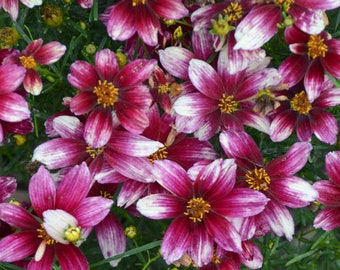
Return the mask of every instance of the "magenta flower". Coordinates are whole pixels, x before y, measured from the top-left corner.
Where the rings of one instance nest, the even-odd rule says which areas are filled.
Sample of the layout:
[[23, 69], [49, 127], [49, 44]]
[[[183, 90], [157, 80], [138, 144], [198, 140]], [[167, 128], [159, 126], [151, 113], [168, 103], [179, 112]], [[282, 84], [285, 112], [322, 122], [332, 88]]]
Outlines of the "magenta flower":
[[326, 77], [323, 83], [318, 81], [318, 77], [313, 77], [311, 73], [311, 76], [304, 78], [305, 92], [300, 84], [296, 86], [297, 91], [294, 89], [288, 94], [289, 100], [283, 102], [274, 115], [270, 128], [270, 136], [272, 140], [276, 142], [285, 140], [290, 136], [295, 128], [297, 137], [301, 141], [310, 141], [313, 134], [321, 141], [326, 143], [333, 144], [337, 141], [338, 125], [336, 118], [329, 112], [326, 109], [340, 104], [340, 95], [339, 88], [335, 88], [332, 82]]
[[[15, 178], [14, 177], [4, 176], [0, 176], [0, 203], [4, 202], [12, 196], [16, 190], [17, 186], [17, 182]], [[9, 234], [12, 233], [11, 227], [6, 223], [0, 220], [0, 239]]]
[[[2, 7], [5, 11], [9, 13], [9, 14], [13, 21], [17, 20], [19, 12], [19, 1], [17, 0], [11, 1], [13, 0], [0, 0], [0, 8]], [[29, 8], [33, 8], [34, 6], [38, 6], [42, 4], [42, 0], [20, 0], [20, 2]]]
[[325, 165], [329, 180], [320, 180], [314, 183], [313, 187], [318, 191], [319, 195], [317, 199], [324, 206], [322, 210], [317, 214], [314, 220], [314, 228], [321, 228], [327, 231], [333, 230], [340, 227], [340, 180], [339, 176], [340, 168], [340, 151], [335, 151], [327, 154], [325, 158]]
[[285, 29], [285, 40], [289, 45], [289, 49], [293, 54], [281, 63], [279, 70], [284, 79], [283, 80], [291, 86], [295, 85], [305, 77], [314, 77], [314, 80], [322, 80], [326, 71], [332, 76], [339, 79], [340, 77], [340, 53], [339, 51], [340, 41], [331, 37], [325, 30], [317, 35], [311, 35], [303, 32], [296, 27], [292, 26]]
[[27, 103], [24, 97], [16, 92], [17, 88], [19, 87], [22, 82], [26, 72], [24, 68], [16, 65], [8, 64], [0, 65], [0, 82], [1, 80], [0, 89], [0, 144], [4, 139], [5, 135], [11, 131], [15, 130], [15, 126], [18, 125], [17, 129], [21, 130], [19, 127], [20, 123], [29, 119], [30, 115], [30, 111]]
[[52, 269], [54, 258], [56, 256], [62, 269], [89, 269], [87, 259], [76, 245], [79, 240], [82, 240], [82, 229], [92, 228], [105, 218], [109, 212], [113, 202], [112, 200], [101, 197], [86, 197], [93, 180], [85, 163], [71, 169], [60, 182], [57, 189], [55, 183], [48, 171], [42, 165], [36, 174], [32, 176], [29, 186], [29, 193], [30, 199], [34, 212], [37, 216], [35, 216], [20, 206], [8, 203], [4, 203], [0, 204], [0, 219], [15, 228], [20, 230], [0, 240], [0, 261], [7, 262], [12, 262], [21, 260], [33, 255], [33, 257], [29, 263], [28, 269]]
[[198, 266], [205, 265], [212, 261], [215, 243], [225, 250], [242, 253], [241, 237], [228, 219], [235, 217], [245, 217], [255, 215], [262, 211], [267, 201], [264, 195], [259, 192], [243, 188], [234, 188], [236, 172], [236, 166], [233, 160], [229, 159], [225, 160], [218, 159], [198, 171], [195, 178], [191, 179], [186, 171], [176, 163], [168, 160], [154, 161], [155, 173], [158, 183], [166, 189], [169, 193], [152, 194], [141, 199], [137, 202], [137, 209], [145, 216], [152, 219], [165, 219], [174, 218], [167, 230], [162, 241], [161, 254], [168, 264], [172, 263], [187, 253]]
[[106, 25], [108, 34], [112, 39], [124, 41], [132, 37], [137, 32], [139, 36], [147, 45], [154, 46], [158, 44], [158, 33], [162, 33], [159, 17], [171, 20], [179, 20], [188, 14], [188, 11], [181, 0], [122, 0], [107, 9], [102, 16], [101, 19], [104, 23]]
[[294, 175], [303, 168], [306, 163], [312, 148], [311, 144], [306, 142], [299, 142], [293, 144], [287, 153], [265, 164], [264, 160], [254, 140], [245, 132], [238, 132], [231, 130], [221, 132], [219, 139], [222, 147], [227, 156], [235, 159], [238, 166], [238, 173], [241, 186], [247, 186], [251, 189], [262, 191], [270, 199], [263, 212], [259, 215], [260, 219], [264, 219], [274, 233], [280, 236], [284, 234], [288, 240], [291, 240], [294, 232], [294, 225], [292, 217], [286, 207], [299, 208], [306, 206], [317, 198], [317, 193], [308, 182]]
[[266, 133], [269, 133], [269, 119], [260, 115], [252, 110], [253, 104], [250, 100], [256, 97], [258, 91], [272, 85], [278, 85], [281, 81], [281, 77], [275, 69], [269, 68], [261, 68], [253, 70], [238, 70], [234, 73], [227, 72], [235, 62], [229, 61], [231, 52], [225, 48], [220, 54], [217, 66], [217, 71], [210, 65], [204, 61], [196, 59], [192, 59], [189, 63], [188, 73], [191, 82], [198, 91], [188, 93], [178, 98], [175, 102], [173, 107], [175, 111], [181, 118], [176, 118], [176, 126], [179, 131], [188, 131], [195, 132], [195, 136], [202, 140], [206, 140], [210, 138], [221, 129], [228, 129], [243, 130], [244, 125], [252, 127]]
[[16, 51], [4, 59], [3, 64], [7, 63], [16, 64], [25, 68], [26, 72], [23, 77], [23, 84], [26, 91], [34, 95], [39, 95], [41, 92], [43, 87], [42, 80], [39, 74], [39, 66], [44, 65], [49, 65], [54, 63], [58, 61], [64, 54], [67, 47], [56, 41], [50, 42], [44, 45], [42, 39], [38, 39], [31, 42], [22, 52]]
[[80, 115], [88, 113], [99, 108], [110, 111], [123, 127], [133, 133], [140, 133], [149, 125], [146, 113], [152, 102], [152, 98], [148, 87], [142, 83], [150, 77], [156, 65], [156, 60], [144, 60], [146, 59], [135, 60], [129, 63], [120, 70], [115, 54], [107, 48], [96, 53], [94, 66], [87, 62], [78, 60], [70, 66], [70, 74], [68, 74], [68, 80], [72, 86], [81, 91], [71, 101], [70, 108], [76, 115]]

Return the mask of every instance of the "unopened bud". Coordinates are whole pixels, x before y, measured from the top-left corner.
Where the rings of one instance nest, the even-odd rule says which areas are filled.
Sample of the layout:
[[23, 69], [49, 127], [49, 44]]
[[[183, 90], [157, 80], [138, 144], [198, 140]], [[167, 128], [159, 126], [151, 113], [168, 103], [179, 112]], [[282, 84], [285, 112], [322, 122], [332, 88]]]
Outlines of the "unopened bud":
[[46, 24], [51, 27], [56, 27], [62, 24], [63, 22], [63, 13], [60, 7], [54, 4], [46, 4], [41, 7], [41, 17]]

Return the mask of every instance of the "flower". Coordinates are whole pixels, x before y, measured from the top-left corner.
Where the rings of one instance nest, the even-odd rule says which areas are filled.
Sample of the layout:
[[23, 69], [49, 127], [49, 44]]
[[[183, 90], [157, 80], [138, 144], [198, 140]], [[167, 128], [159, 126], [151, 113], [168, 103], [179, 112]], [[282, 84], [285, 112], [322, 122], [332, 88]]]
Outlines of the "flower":
[[56, 41], [50, 42], [44, 45], [42, 39], [33, 40], [21, 53], [18, 49], [3, 60], [3, 64], [8, 63], [19, 65], [24, 67], [26, 71], [23, 77], [23, 84], [26, 91], [34, 95], [38, 95], [41, 93], [43, 86], [41, 78], [39, 74], [39, 70], [41, 65], [49, 65], [54, 63], [58, 61], [64, 54], [67, 47]]
[[[16, 190], [17, 186], [17, 183], [16, 178], [7, 176], [0, 176], [0, 203], [4, 202], [12, 196]], [[7, 235], [9, 235], [12, 231], [9, 225], [6, 223], [0, 220], [0, 229], [1, 227], [0, 234], [0, 239]]]
[[[146, 116], [146, 112], [152, 103], [152, 97], [148, 87], [142, 83], [150, 77], [156, 65], [156, 60], [150, 60], [140, 59], [132, 61], [126, 65], [120, 70], [117, 59], [114, 53], [107, 48], [96, 53], [94, 66], [86, 61], [78, 60], [71, 65], [70, 72], [67, 77], [70, 84], [81, 91], [73, 97], [70, 104], [70, 110], [77, 115], [82, 115], [100, 108], [107, 110], [113, 114], [113, 118], [117, 118], [120, 124], [126, 129], [134, 134], [141, 133], [148, 125], [148, 120]], [[108, 117], [112, 117], [109, 112]]]
[[27, 103], [24, 97], [17, 92], [16, 91], [22, 82], [25, 74], [25, 69], [19, 66], [11, 64], [2, 64], [0, 67], [0, 79], [1, 83], [0, 88], [0, 144], [3, 142], [4, 138], [9, 132], [17, 130], [22, 130], [20, 127], [21, 123], [29, 119], [30, 115], [30, 111]]
[[283, 141], [289, 137], [296, 128], [296, 135], [300, 141], [310, 141], [313, 134], [321, 141], [326, 143], [333, 144], [337, 141], [338, 125], [336, 118], [330, 112], [326, 111], [326, 108], [332, 107], [340, 104], [340, 95], [339, 88], [335, 88], [332, 82], [326, 77], [324, 82], [320, 81], [311, 74], [311, 76], [305, 78], [304, 83], [305, 89], [299, 84], [287, 93], [288, 100], [283, 102], [277, 110], [272, 116], [272, 121], [270, 127], [270, 138], [275, 142]]
[[[204, 61], [196, 59], [192, 59], [189, 63], [188, 73], [191, 82], [198, 91], [195, 91], [184, 94], [177, 99], [173, 106], [174, 111], [182, 117], [176, 119], [176, 126], [178, 131], [187, 130], [189, 125], [191, 132], [195, 132], [195, 136], [202, 140], [210, 139], [213, 135], [221, 129], [228, 129], [243, 130], [243, 124], [257, 129], [268, 134], [270, 122], [267, 118], [262, 116], [251, 109], [252, 104], [249, 100], [256, 96], [258, 90], [263, 89], [271, 85], [278, 85], [281, 81], [281, 77], [275, 69], [271, 68], [260, 68], [253, 70], [245, 71], [244, 69], [233, 73], [228, 72], [228, 65], [233, 65], [234, 61], [227, 61], [231, 52], [226, 48], [220, 52], [217, 67], [217, 71], [210, 65]], [[191, 121], [188, 124], [188, 117]]]
[[37, 173], [32, 176], [29, 185], [29, 194], [31, 203], [36, 216], [32, 214], [20, 206], [8, 203], [4, 203], [0, 204], [0, 219], [15, 228], [20, 229], [0, 240], [0, 248], [3, 252], [0, 253], [0, 261], [7, 262], [12, 262], [21, 260], [29, 256], [34, 255], [28, 265], [28, 268], [52, 269], [54, 259], [54, 255], [56, 255], [62, 269], [68, 269], [72, 268], [81, 269], [89, 269], [87, 259], [78, 248], [76, 245], [78, 241], [82, 239], [82, 229], [87, 229], [96, 225], [106, 217], [110, 210], [112, 204], [112, 200], [101, 197], [86, 197], [92, 183], [92, 179], [85, 162], [71, 169], [63, 178], [57, 188], [55, 183], [48, 171], [42, 165], [39, 169]]
[[181, 0], [122, 0], [107, 9], [101, 17], [101, 19], [104, 23], [106, 25], [108, 34], [112, 39], [124, 41], [132, 37], [137, 32], [140, 38], [148, 45], [153, 46], [157, 45], [158, 41], [157, 33], [162, 33], [159, 18], [160, 17], [171, 20], [179, 20], [188, 14], [188, 11]]
[[325, 158], [325, 165], [329, 180], [319, 180], [314, 183], [313, 186], [318, 192], [319, 194], [317, 201], [321, 203], [324, 207], [316, 216], [314, 220], [314, 228], [321, 228], [327, 231], [333, 230], [340, 227], [339, 211], [340, 203], [339, 199], [340, 197], [340, 180], [339, 176], [340, 166], [340, 151], [332, 151], [327, 154]]
[[143, 215], [152, 219], [165, 219], [174, 218], [164, 235], [161, 248], [162, 256], [168, 264], [173, 263], [187, 253], [198, 266], [206, 265], [212, 260], [215, 243], [225, 250], [238, 253], [242, 252], [241, 238], [236, 230], [227, 219], [235, 217], [245, 217], [255, 215], [261, 212], [267, 202], [266, 198], [261, 193], [242, 188], [234, 188], [236, 172], [236, 165], [232, 159], [217, 159], [198, 170], [194, 168], [196, 176], [190, 179], [190, 171], [186, 172], [182, 167], [173, 161], [161, 160], [154, 162], [156, 179], [158, 183], [166, 189], [169, 193], [152, 194], [141, 199], [137, 202], [137, 209]]
[[281, 236], [284, 234], [288, 240], [292, 240], [292, 235], [294, 231], [294, 225], [292, 217], [286, 207], [299, 208], [306, 206], [317, 198], [317, 193], [308, 182], [301, 178], [294, 175], [303, 168], [306, 163], [312, 148], [311, 144], [307, 142], [298, 142], [293, 144], [287, 153], [270, 161], [266, 165], [257, 145], [250, 135], [243, 131], [224, 130], [220, 135], [219, 140], [224, 151], [229, 158], [234, 158], [238, 166], [239, 184], [242, 186], [247, 186], [251, 189], [260, 191], [270, 199], [263, 212], [259, 214], [259, 218], [264, 220], [277, 235]]
[[[19, 1], [17, 0], [12, 1], [6, 0], [0, 0], [0, 8], [2, 7], [5, 11], [9, 13], [9, 14], [13, 21], [17, 20], [19, 12]], [[21, 0], [20, 2], [29, 8], [33, 8], [34, 6], [38, 6], [42, 4], [42, 0]]]

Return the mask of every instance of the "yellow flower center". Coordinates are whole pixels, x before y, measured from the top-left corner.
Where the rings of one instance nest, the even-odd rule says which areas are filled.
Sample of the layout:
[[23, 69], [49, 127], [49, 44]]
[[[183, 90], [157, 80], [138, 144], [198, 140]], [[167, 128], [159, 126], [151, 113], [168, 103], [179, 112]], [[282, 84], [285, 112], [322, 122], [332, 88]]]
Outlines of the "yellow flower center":
[[300, 114], [302, 114], [307, 115], [311, 109], [312, 107], [311, 103], [309, 101], [305, 92], [303, 91], [302, 91], [299, 93], [294, 95], [294, 96], [290, 101], [291, 109], [298, 112]]
[[42, 239], [47, 245], [53, 245], [53, 244], [57, 243], [57, 241], [48, 235], [45, 229], [44, 228], [43, 224], [40, 224], [40, 228], [37, 229], [38, 235], [37, 237]]
[[108, 199], [112, 199], [113, 197], [113, 196], [110, 192], [103, 190], [101, 190], [99, 191], [100, 195], [101, 196]]
[[237, 108], [238, 104], [238, 102], [234, 100], [234, 96], [228, 96], [225, 94], [223, 94], [221, 99], [219, 101], [218, 107], [219, 107], [222, 113], [232, 114]]
[[65, 229], [64, 235], [66, 240], [73, 243], [78, 241], [80, 239], [81, 235], [81, 229], [78, 225], [78, 227], [71, 227], [66, 230]]
[[114, 86], [112, 82], [108, 82], [106, 80], [102, 81], [98, 81], [98, 85], [94, 87], [93, 93], [95, 93], [97, 97], [97, 103], [102, 105], [105, 108], [109, 106], [113, 106], [118, 99], [118, 95], [119, 89]]
[[183, 33], [182, 27], [180, 26], [179, 26], [174, 30], [173, 35], [173, 39], [174, 41], [178, 41], [182, 39], [184, 34]]
[[135, 7], [138, 5], [142, 4], [146, 4], [146, 0], [132, 0], [132, 6]]
[[282, 9], [286, 12], [288, 12], [291, 6], [294, 2], [294, 0], [274, 0], [274, 3], [282, 7]]
[[228, 15], [227, 15], [224, 17], [220, 14], [217, 21], [213, 19], [211, 20], [212, 24], [212, 28], [210, 32], [217, 35], [221, 38], [225, 37], [230, 31], [235, 29], [235, 27], [231, 26], [229, 23], [228, 19]]
[[170, 90], [170, 83], [168, 82], [164, 84], [160, 84], [157, 88], [159, 94], [165, 94], [169, 92]]
[[193, 198], [190, 200], [188, 202], [186, 207], [187, 211], [183, 213], [187, 216], [194, 222], [200, 222], [203, 220], [204, 214], [209, 213], [210, 205], [210, 204], [203, 200], [204, 199], [200, 197], [198, 198]]
[[270, 178], [266, 171], [262, 168], [256, 168], [252, 171], [247, 171], [246, 175], [245, 176], [245, 180], [248, 184], [251, 189], [258, 190], [262, 190], [264, 191], [268, 189], [268, 185], [270, 184]]
[[35, 69], [37, 66], [38, 65], [35, 61], [33, 57], [34, 56], [20, 56], [19, 59], [21, 63], [24, 67], [24, 68], [29, 69]]
[[137, 233], [137, 228], [135, 226], [131, 225], [129, 226], [128, 226], [124, 229], [124, 233], [128, 238], [132, 239], [136, 237]]
[[227, 7], [227, 8], [223, 10], [223, 14], [228, 16], [227, 20], [229, 24], [234, 24], [240, 20], [243, 16], [243, 9], [241, 5], [237, 2], [231, 2]]
[[92, 148], [89, 146], [87, 146], [86, 151], [89, 155], [90, 157], [94, 159], [95, 158], [101, 154], [103, 153], [104, 149], [103, 147], [97, 148]]
[[168, 154], [166, 146], [165, 146], [161, 148], [160, 148], [154, 153], [148, 157], [148, 159], [151, 163], [152, 162], [156, 160], [159, 160], [166, 159]]
[[318, 57], [325, 57], [325, 55], [328, 50], [328, 47], [325, 43], [324, 45], [324, 40], [321, 36], [315, 35], [311, 35], [307, 44], [308, 50], [307, 55], [313, 59], [314, 59]]

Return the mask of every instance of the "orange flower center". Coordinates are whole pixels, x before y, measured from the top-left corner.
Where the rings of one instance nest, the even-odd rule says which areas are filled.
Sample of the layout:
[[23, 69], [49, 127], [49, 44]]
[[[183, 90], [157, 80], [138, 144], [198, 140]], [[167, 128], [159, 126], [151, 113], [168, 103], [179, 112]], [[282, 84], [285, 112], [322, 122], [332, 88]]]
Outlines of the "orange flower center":
[[47, 245], [52, 245], [56, 243], [57, 243], [57, 241], [48, 235], [44, 228], [43, 224], [40, 224], [40, 228], [37, 229], [38, 235], [37, 237], [42, 239]]
[[132, 7], [136, 7], [137, 5], [146, 4], [146, 0], [132, 0]]
[[37, 66], [38, 65], [32, 56], [20, 56], [19, 59], [21, 63], [24, 67], [24, 68], [29, 69], [35, 69]]
[[241, 5], [237, 2], [231, 2], [227, 7], [227, 8], [223, 10], [223, 14], [228, 16], [228, 18], [227, 20], [229, 24], [234, 24], [240, 20], [243, 16], [243, 9]]
[[245, 180], [248, 184], [251, 189], [258, 190], [263, 190], [263, 191], [267, 190], [270, 183], [270, 178], [266, 171], [262, 168], [256, 168], [252, 171], [247, 171], [247, 172], [245, 176]]
[[301, 93], [295, 94], [295, 96], [290, 100], [291, 109], [298, 112], [300, 114], [307, 115], [311, 109], [312, 107], [311, 103], [309, 101], [305, 92], [303, 91], [299, 92]]
[[92, 148], [89, 146], [87, 146], [86, 151], [89, 155], [90, 157], [94, 159], [95, 158], [101, 154], [103, 153], [104, 149], [103, 147], [97, 148]]
[[204, 199], [200, 197], [198, 198], [193, 198], [190, 200], [188, 202], [186, 207], [187, 211], [183, 213], [187, 216], [194, 222], [200, 222], [203, 220], [204, 214], [209, 213], [210, 207], [211, 207], [209, 203], [207, 203]]
[[328, 47], [325, 43], [324, 45], [324, 40], [321, 36], [315, 35], [311, 35], [307, 44], [308, 50], [307, 55], [313, 59], [314, 59], [318, 57], [325, 57], [325, 55], [328, 50]]
[[149, 156], [148, 159], [151, 163], [152, 162], [156, 160], [160, 160], [165, 159], [167, 158], [168, 152], [166, 146], [159, 148], [156, 152]]
[[113, 106], [118, 99], [118, 95], [119, 89], [114, 86], [112, 82], [108, 82], [106, 80], [102, 81], [98, 81], [98, 85], [94, 87], [93, 93], [95, 93], [97, 97], [97, 103], [102, 105], [105, 108], [109, 106]]

